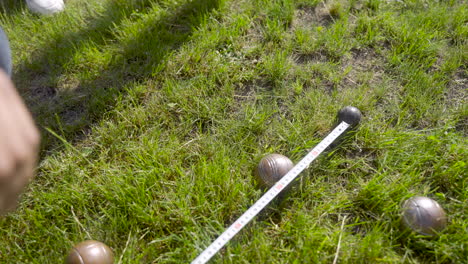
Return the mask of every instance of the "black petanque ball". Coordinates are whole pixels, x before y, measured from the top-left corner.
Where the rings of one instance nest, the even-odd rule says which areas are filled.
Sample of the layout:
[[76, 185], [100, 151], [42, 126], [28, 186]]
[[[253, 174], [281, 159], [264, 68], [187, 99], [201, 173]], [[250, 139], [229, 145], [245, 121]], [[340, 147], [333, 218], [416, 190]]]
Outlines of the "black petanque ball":
[[355, 107], [351, 106], [346, 106], [339, 111], [338, 116], [339, 121], [343, 121], [353, 126], [358, 124], [360, 121], [362, 117], [362, 115], [359, 109]]

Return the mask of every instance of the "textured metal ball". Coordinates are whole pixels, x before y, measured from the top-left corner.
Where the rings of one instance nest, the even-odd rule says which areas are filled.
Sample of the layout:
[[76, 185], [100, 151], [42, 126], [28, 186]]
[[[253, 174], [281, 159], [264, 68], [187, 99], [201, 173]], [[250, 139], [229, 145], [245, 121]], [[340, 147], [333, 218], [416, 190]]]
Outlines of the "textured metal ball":
[[101, 242], [93, 240], [88, 240], [80, 243], [74, 246], [70, 251], [66, 259], [65, 263], [68, 264], [114, 264], [114, 256], [112, 250], [108, 246]]
[[447, 221], [446, 214], [442, 207], [438, 203], [432, 199], [427, 197], [415, 196], [405, 201], [402, 206], [402, 219], [403, 225], [423, 235], [429, 236], [433, 236], [444, 229], [446, 227]]
[[362, 115], [359, 109], [355, 107], [351, 106], [346, 106], [339, 111], [338, 115], [338, 119], [341, 121], [343, 121], [353, 126], [358, 124], [360, 121], [362, 117]]
[[261, 184], [267, 187], [271, 187], [285, 175], [290, 170], [294, 167], [293, 163], [290, 159], [283, 155], [279, 154], [270, 154], [261, 159], [256, 169], [256, 174]]

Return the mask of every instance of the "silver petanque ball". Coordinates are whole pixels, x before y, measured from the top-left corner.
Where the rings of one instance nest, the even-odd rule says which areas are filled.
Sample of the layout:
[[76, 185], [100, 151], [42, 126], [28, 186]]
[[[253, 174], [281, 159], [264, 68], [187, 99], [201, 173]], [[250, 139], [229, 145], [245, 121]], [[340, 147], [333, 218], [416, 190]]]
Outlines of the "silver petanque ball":
[[446, 214], [442, 207], [434, 200], [430, 198], [421, 196], [415, 196], [405, 201], [402, 206], [402, 221], [403, 225], [411, 229], [420, 234], [428, 236], [433, 236], [444, 229], [447, 225], [447, 221]]
[[287, 157], [283, 155], [279, 154], [270, 154], [261, 159], [256, 169], [256, 175], [258, 179], [262, 185], [267, 187], [271, 187], [285, 175], [290, 170], [294, 167], [293, 162]]
[[74, 246], [70, 251], [65, 261], [66, 264], [114, 264], [114, 256], [112, 250], [108, 246], [101, 242], [93, 240], [86, 240]]

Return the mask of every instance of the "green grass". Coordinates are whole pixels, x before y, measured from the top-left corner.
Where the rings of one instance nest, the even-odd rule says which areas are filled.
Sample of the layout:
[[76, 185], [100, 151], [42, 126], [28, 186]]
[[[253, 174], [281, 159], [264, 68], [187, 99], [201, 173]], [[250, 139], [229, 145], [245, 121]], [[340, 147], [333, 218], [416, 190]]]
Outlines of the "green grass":
[[[215, 257], [213, 263], [332, 263], [338, 252], [338, 263], [464, 263], [468, 255], [467, 105], [468, 9], [465, 1], [293, 0], [111, 0], [69, 0], [65, 12], [52, 16], [39, 16], [29, 13], [22, 1], [0, 2], [0, 23], [10, 37], [14, 58], [14, 82], [30, 108], [43, 134], [41, 158], [36, 178], [23, 195], [20, 207], [13, 213], [0, 219], [0, 263], [60, 263], [74, 243], [87, 239], [101, 240], [113, 248], [117, 263], [179, 263], [191, 261], [264, 192], [257, 187], [252, 171], [262, 156], [275, 152], [287, 155], [296, 163], [331, 130], [339, 108], [350, 104], [360, 108], [364, 115], [361, 127], [338, 146], [318, 159], [303, 173], [298, 185], [280, 202], [273, 204], [242, 231]], [[438, 237], [430, 239], [400, 230], [399, 205], [412, 195], [426, 195], [438, 201], [449, 215], [449, 226]]]

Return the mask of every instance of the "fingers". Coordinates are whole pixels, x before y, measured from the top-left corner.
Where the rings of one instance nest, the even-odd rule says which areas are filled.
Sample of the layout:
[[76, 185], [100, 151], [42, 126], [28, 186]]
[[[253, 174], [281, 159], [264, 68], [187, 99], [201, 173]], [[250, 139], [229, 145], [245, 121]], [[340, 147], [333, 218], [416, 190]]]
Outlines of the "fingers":
[[39, 133], [29, 112], [13, 86], [7, 75], [0, 70], [0, 213], [16, 206], [18, 197], [33, 176], [35, 167], [37, 162], [37, 154], [40, 138]]
[[3, 105], [2, 111], [5, 111], [5, 115], [8, 115], [5, 118], [15, 122], [15, 126], [10, 127], [15, 129], [18, 137], [21, 137], [25, 144], [30, 145], [38, 145], [40, 138], [39, 133], [35, 125], [31, 115], [24, 104], [13, 85], [8, 76], [2, 71], [0, 71], [0, 93], [0, 108]]
[[10, 172], [10, 176], [0, 181], [0, 215], [12, 210], [17, 207], [19, 197], [24, 190], [25, 186], [30, 182], [33, 177], [36, 164], [36, 159], [29, 159], [22, 163], [19, 163], [15, 169]]

